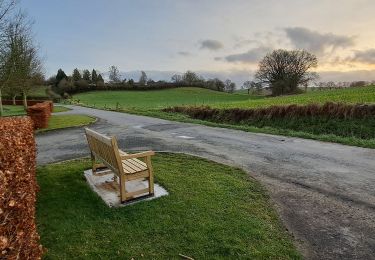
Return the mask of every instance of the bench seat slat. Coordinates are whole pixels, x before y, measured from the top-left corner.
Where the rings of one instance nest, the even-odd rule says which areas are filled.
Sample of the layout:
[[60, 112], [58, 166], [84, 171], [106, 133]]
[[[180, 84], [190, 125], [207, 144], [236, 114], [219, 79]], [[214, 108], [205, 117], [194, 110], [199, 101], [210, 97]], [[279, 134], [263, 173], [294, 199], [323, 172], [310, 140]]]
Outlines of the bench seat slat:
[[142, 171], [147, 170], [147, 167], [141, 166], [137, 166], [133, 164], [131, 164], [133, 163], [127, 160], [123, 160], [122, 163], [123, 167], [125, 171], [125, 173], [129, 173], [131, 174]]
[[145, 165], [143, 165], [133, 159], [128, 159], [130, 160], [126, 160], [126, 162], [134, 166], [131, 167], [134, 168], [143, 170], [147, 169], [147, 166]]
[[[125, 159], [130, 161], [132, 162], [136, 162], [146, 167], [147, 167], [147, 164], [144, 162], [138, 159], [134, 158], [130, 159]], [[129, 154], [121, 150], [119, 150], [120, 156], [124, 156], [129, 155]]]

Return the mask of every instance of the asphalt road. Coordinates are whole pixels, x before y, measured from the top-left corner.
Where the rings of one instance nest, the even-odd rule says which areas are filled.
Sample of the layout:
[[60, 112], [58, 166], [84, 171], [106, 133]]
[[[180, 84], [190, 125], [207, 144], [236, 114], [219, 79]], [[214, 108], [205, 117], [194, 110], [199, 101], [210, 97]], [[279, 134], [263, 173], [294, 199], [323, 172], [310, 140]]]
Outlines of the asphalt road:
[[[65, 113], [85, 114], [95, 116], [100, 120], [91, 127], [100, 132], [118, 137], [120, 147], [126, 151], [147, 150], [181, 152], [204, 157], [215, 161], [240, 167], [265, 185], [285, 226], [294, 238], [297, 246], [307, 259], [375, 259], [375, 150], [296, 138], [250, 133], [234, 130], [195, 125], [121, 113], [71, 106], [73, 110]], [[42, 164], [85, 156], [89, 153], [82, 128], [74, 128], [37, 135], [38, 155], [38, 163]]]

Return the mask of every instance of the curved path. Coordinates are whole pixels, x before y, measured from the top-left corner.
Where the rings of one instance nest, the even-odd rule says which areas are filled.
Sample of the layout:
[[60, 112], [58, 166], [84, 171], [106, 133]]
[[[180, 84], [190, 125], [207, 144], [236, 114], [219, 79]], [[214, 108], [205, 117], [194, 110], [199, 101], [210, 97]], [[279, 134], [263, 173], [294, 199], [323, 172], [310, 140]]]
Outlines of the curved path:
[[[118, 136], [119, 146], [127, 151], [151, 149], [158, 151], [182, 152], [207, 158], [216, 161], [240, 167], [265, 185], [286, 227], [294, 237], [297, 245], [307, 259], [375, 259], [375, 150], [302, 139], [270, 135], [250, 133], [234, 130], [195, 125], [121, 113], [74, 106], [70, 106], [73, 110], [65, 113], [70, 114], [85, 114], [97, 117], [99, 121], [91, 127], [100, 132]], [[38, 163], [41, 164], [75, 158], [89, 155], [82, 128], [75, 128], [37, 135], [38, 155]]]

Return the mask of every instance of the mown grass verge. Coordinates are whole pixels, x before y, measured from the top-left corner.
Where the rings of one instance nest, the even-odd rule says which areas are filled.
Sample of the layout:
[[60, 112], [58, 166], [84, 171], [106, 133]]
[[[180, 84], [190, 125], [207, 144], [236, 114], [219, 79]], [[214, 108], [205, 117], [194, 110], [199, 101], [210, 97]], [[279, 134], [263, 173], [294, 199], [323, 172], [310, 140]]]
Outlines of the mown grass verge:
[[53, 109], [53, 113], [65, 112], [70, 110], [72, 110], [68, 108], [63, 106], [57, 106], [55, 105]]
[[48, 127], [49, 128], [45, 128], [37, 130], [37, 133], [60, 129], [74, 127], [78, 127], [87, 125], [96, 121], [95, 117], [91, 117], [86, 115], [52, 115], [49, 120]]
[[152, 201], [144, 202], [121, 208], [108, 208], [95, 193], [90, 190], [82, 175], [83, 170], [90, 168], [90, 162], [86, 159], [71, 161], [39, 167], [37, 176], [40, 187], [37, 206], [37, 222], [43, 246], [47, 248], [46, 259], [129, 259], [133, 258], [158, 259], [175, 259], [180, 253], [197, 259], [241, 258], [260, 259], [297, 259], [301, 257], [294, 247], [290, 237], [282, 226], [261, 185], [241, 170], [195, 157], [179, 154], [159, 154], [153, 159], [156, 181], [169, 191], [170, 195]]

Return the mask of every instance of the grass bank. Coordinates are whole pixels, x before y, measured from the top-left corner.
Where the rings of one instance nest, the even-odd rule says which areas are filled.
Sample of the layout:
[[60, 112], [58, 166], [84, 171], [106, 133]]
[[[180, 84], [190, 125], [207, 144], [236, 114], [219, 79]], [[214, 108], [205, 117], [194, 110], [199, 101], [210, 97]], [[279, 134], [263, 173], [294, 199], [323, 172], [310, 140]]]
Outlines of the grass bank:
[[263, 97], [261, 98], [241, 101], [229, 102], [225, 102], [218, 104], [214, 104], [210, 106], [220, 108], [253, 108], [268, 107], [274, 105], [282, 105], [297, 104], [304, 105], [314, 103], [318, 104], [322, 104], [328, 102], [338, 102], [354, 104], [359, 103], [375, 103], [375, 85], [370, 86], [353, 88], [329, 90], [316, 90], [307, 92], [302, 94], [285, 96], [271, 97]]
[[135, 204], [127, 207], [114, 209], [108, 208], [95, 193], [90, 190], [82, 175], [83, 170], [90, 167], [89, 160], [78, 160], [44, 166], [38, 169], [38, 182], [40, 186], [37, 207], [37, 222], [42, 244], [47, 248], [46, 259], [129, 259], [133, 258], [158, 259], [176, 259], [180, 253], [197, 259], [244, 258], [271, 259], [299, 259], [300, 255], [294, 247], [290, 238], [281, 225], [261, 185], [241, 170], [195, 157], [178, 154], [159, 154], [153, 159], [156, 181], [169, 191], [170, 195], [156, 200]]
[[[302, 138], [343, 144], [353, 146], [375, 149], [375, 138], [370, 137], [375, 132], [374, 119], [367, 121], [358, 120], [358, 121], [327, 120], [323, 118], [316, 118], [312, 120], [297, 119], [291, 120], [283, 120], [275, 121], [266, 119], [255, 124], [248, 123], [234, 124], [194, 119], [184, 114], [178, 113], [171, 113], [160, 111], [148, 111], [146, 112], [137, 112], [134, 114], [149, 116], [174, 121], [189, 123], [199, 124], [214, 127], [226, 128], [256, 133], [260, 133]], [[342, 126], [344, 126], [346, 130], [354, 127], [360, 135], [368, 136], [368, 138], [364, 139], [354, 135], [347, 131], [344, 136], [337, 134]], [[321, 122], [326, 121], [326, 125], [315, 124], [320, 121]]]

